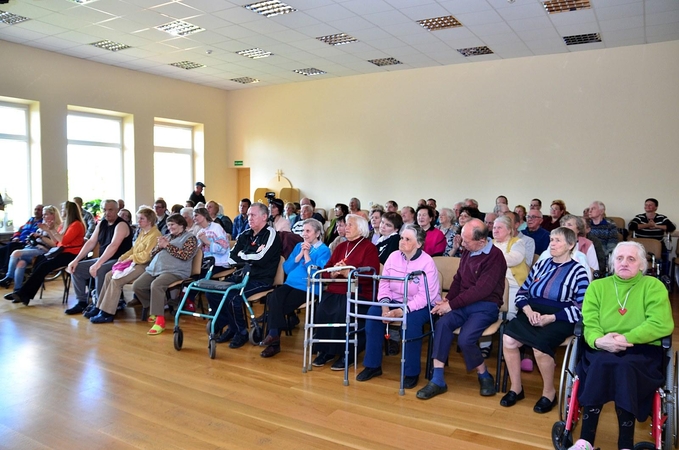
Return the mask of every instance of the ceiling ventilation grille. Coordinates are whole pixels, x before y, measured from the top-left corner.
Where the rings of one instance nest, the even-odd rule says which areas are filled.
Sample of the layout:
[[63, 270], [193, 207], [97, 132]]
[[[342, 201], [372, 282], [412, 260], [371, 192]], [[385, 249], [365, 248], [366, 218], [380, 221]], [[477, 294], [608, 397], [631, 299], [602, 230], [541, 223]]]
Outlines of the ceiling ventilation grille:
[[268, 57], [273, 55], [273, 53], [271, 52], [265, 51], [259, 48], [251, 48], [253, 49], [244, 50], [236, 52], [238, 54], [252, 59], [256, 59]]
[[117, 51], [132, 48], [126, 44], [118, 43], [113, 41], [107, 40], [103, 40], [90, 44], [98, 48], [99, 48], [115, 52]]
[[295, 69], [294, 72], [300, 74], [307, 76], [314, 76], [319, 75], [326, 74], [326, 72], [315, 68], [307, 68], [303, 69]]
[[247, 84], [258, 83], [260, 80], [254, 78], [248, 77], [242, 77], [238, 78], [231, 79], [231, 81], [232, 81], [243, 84]]
[[173, 35], [180, 36], [185, 36], [205, 31], [205, 29], [195, 25], [179, 20], [155, 27], [157, 30], [166, 32]]
[[478, 47], [473, 47], [469, 48], [457, 49], [457, 51], [466, 57], [484, 55], [489, 54], [493, 54], [492, 50], [486, 46], [480, 46]]
[[188, 70], [205, 67], [205, 65], [189, 61], [182, 61], [180, 62], [172, 63], [169, 65]]
[[457, 27], [461, 27], [462, 25], [454, 16], [450, 15], [451, 16], [444, 16], [440, 17], [421, 20], [417, 21], [421, 26], [430, 31], [434, 31], [439, 30]]
[[0, 11], [0, 23], [11, 25], [17, 24], [26, 21], [30, 20], [29, 18], [3, 11]]
[[265, 1], [244, 5], [244, 8], [257, 13], [266, 17], [270, 17], [282, 14], [286, 14], [297, 11], [296, 9], [291, 6], [284, 3], [278, 0], [272, 0], [268, 1]]
[[385, 66], [402, 64], [402, 62], [394, 58], [390, 57], [388, 58], [383, 58], [368, 60], [368, 62], [381, 67], [381, 66]]
[[354, 42], [357, 42], [357, 39], [345, 33], [341, 33], [337, 34], [319, 37], [315, 38], [322, 42], [326, 43], [330, 45], [337, 46], [346, 44]]
[[601, 37], [599, 33], [591, 33], [587, 34], [575, 35], [568, 36], [564, 36], [563, 38], [566, 45], [574, 45], [601, 42]]
[[544, 7], [549, 14], [553, 14], [563, 12], [575, 11], [585, 9], [591, 9], [590, 0], [548, 0], [542, 2]]

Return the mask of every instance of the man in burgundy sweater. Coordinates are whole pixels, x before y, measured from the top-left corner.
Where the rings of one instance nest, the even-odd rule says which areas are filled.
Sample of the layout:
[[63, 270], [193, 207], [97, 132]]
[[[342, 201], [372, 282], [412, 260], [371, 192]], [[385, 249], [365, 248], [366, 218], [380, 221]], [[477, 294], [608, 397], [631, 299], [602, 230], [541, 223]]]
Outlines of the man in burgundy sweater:
[[493, 378], [487, 370], [485, 363], [477, 342], [484, 330], [498, 319], [499, 308], [502, 304], [507, 266], [502, 251], [493, 245], [488, 236], [488, 229], [482, 221], [474, 218], [464, 226], [461, 233], [464, 248], [459, 267], [446, 298], [432, 309], [432, 314], [437, 314], [441, 316], [436, 324], [433, 352], [434, 373], [431, 381], [423, 388], [417, 392], [417, 398], [428, 399], [448, 391], [444, 378], [444, 365], [448, 357], [454, 336], [453, 331], [461, 326], [458, 343], [463, 355], [467, 370], [476, 369], [480, 385], [480, 395], [491, 396], [496, 394]]

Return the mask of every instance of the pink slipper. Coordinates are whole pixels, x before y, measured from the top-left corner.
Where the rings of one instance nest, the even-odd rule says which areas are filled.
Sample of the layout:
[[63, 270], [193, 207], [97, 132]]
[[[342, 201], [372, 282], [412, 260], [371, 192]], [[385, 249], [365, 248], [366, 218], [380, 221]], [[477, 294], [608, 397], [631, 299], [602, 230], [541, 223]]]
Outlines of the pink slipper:
[[529, 358], [525, 358], [521, 360], [520, 368], [521, 366], [521, 371], [526, 372], [533, 372], [534, 368], [533, 361]]

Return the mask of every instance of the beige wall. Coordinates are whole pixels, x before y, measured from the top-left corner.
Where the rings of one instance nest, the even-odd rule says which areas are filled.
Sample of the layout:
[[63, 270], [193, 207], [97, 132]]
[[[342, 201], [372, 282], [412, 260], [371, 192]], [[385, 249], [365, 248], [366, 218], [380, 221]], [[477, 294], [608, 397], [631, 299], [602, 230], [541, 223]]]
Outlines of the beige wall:
[[[170, 119], [204, 124], [205, 138], [205, 158], [209, 163], [204, 165], [204, 173], [199, 173], [199, 179], [209, 185], [205, 192], [208, 198], [215, 198], [226, 205], [236, 205], [236, 173], [226, 167], [226, 154], [227, 92], [215, 89], [66, 56], [0, 40], [0, 61], [4, 61], [0, 75], [0, 96], [39, 101], [41, 129], [42, 192], [35, 192], [33, 202], [58, 203], [67, 198], [66, 149], [66, 116], [69, 105], [120, 112], [133, 116], [134, 133], [133, 176], [131, 182], [132, 192], [126, 192], [126, 201], [129, 208], [153, 201], [153, 128], [154, 118]], [[193, 188], [189, 184], [186, 194], [187, 199]], [[165, 199], [182, 202], [186, 199]]]
[[509, 196], [510, 205], [527, 204], [536, 195], [546, 203], [562, 197], [571, 211], [579, 214], [594, 198], [606, 202], [609, 214], [630, 218], [641, 211], [645, 197], [658, 197], [661, 210], [679, 223], [679, 197], [676, 193], [679, 151], [679, 41], [665, 43], [412, 70], [324, 80], [232, 92], [228, 95], [231, 120], [227, 123], [229, 161], [243, 159], [251, 168], [252, 187], [265, 186], [279, 168], [304, 194], [314, 197], [323, 208], [357, 195], [366, 209], [370, 201], [384, 204], [389, 198], [411, 206], [421, 197], [436, 197], [440, 206], [451, 206], [454, 202], [470, 196], [479, 199], [483, 211], [491, 209], [498, 194]]

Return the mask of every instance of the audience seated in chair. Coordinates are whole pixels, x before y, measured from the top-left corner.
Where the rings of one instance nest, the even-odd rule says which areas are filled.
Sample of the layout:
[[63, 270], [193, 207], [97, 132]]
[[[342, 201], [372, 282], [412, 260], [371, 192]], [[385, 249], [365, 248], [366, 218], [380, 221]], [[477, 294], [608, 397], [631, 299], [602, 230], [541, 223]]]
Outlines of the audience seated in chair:
[[151, 261], [142, 274], [133, 282], [133, 291], [144, 308], [150, 308], [151, 316], [147, 319], [154, 324], [147, 334], [152, 335], [161, 334], [165, 329], [165, 321], [164, 312], [167, 287], [175, 282], [186, 279], [190, 276], [194, 257], [199, 249], [199, 243], [196, 237], [186, 230], [187, 223], [179, 213], [167, 217], [167, 225], [170, 233], [157, 238], [157, 243], [151, 252]]
[[268, 334], [259, 345], [266, 347], [261, 353], [262, 357], [267, 358], [275, 355], [280, 352], [280, 330], [287, 328], [286, 316], [292, 313], [306, 302], [306, 295], [308, 271], [309, 266], [324, 267], [330, 258], [331, 254], [329, 248], [322, 242], [323, 230], [322, 224], [313, 218], [308, 218], [301, 221], [303, 225], [303, 242], [298, 243], [283, 265], [284, 272], [287, 276], [285, 283], [274, 290], [267, 298], [268, 317], [267, 315]]
[[441, 316], [436, 323], [433, 351], [433, 360], [434, 372], [431, 381], [417, 393], [417, 397], [425, 400], [446, 392], [448, 388], [444, 378], [444, 366], [448, 358], [452, 344], [455, 330], [461, 327], [458, 342], [468, 371], [477, 370], [481, 396], [493, 396], [496, 392], [493, 377], [488, 371], [477, 342], [485, 329], [498, 320], [499, 309], [503, 302], [506, 270], [507, 266], [501, 250], [494, 246], [488, 237], [488, 229], [480, 219], [472, 219], [463, 226], [461, 234], [464, 246], [460, 265], [446, 298], [432, 309], [432, 313]]
[[[248, 219], [250, 228], [240, 234], [235, 246], [231, 252], [229, 261], [230, 265], [246, 263], [251, 265], [250, 277], [244, 289], [243, 294], [246, 298], [256, 293], [267, 289], [272, 285], [280, 262], [281, 250], [281, 241], [275, 230], [267, 225], [268, 217], [268, 208], [261, 203], [253, 203], [248, 210]], [[229, 348], [241, 348], [248, 340], [248, 330], [243, 311], [243, 304], [239, 292], [229, 292], [225, 300], [227, 304], [221, 310], [220, 315], [214, 318], [214, 330], [222, 330], [227, 324], [229, 328], [216, 339], [219, 344], [230, 341]], [[220, 294], [208, 293], [207, 298], [212, 310], [216, 311], [222, 298]], [[227, 277], [224, 281], [241, 282], [233, 277]]]
[[151, 208], [143, 207], [137, 213], [137, 221], [139, 232], [132, 248], [120, 256], [110, 271], [106, 275], [97, 300], [95, 307], [85, 312], [84, 317], [96, 324], [112, 323], [117, 309], [123, 286], [133, 282], [144, 273], [152, 257], [152, 252], [162, 235], [155, 225], [156, 221], [156, 214]]
[[[67, 271], [72, 275], [72, 282], [76, 296], [77, 304], [64, 312], [69, 315], [80, 314], [88, 307], [88, 296], [87, 289], [90, 277], [95, 278], [95, 286], [98, 293], [103, 285], [105, 277], [120, 256], [132, 248], [132, 231], [129, 223], [118, 216], [118, 202], [110, 199], [103, 202], [103, 209], [104, 215], [91, 237], [82, 248], [76, 257], [68, 265]], [[86, 259], [98, 243], [99, 247], [99, 258]]]
[[34, 215], [13, 234], [9, 242], [8, 242], [0, 248], [0, 269], [6, 274], [11, 253], [15, 250], [23, 248], [28, 244], [28, 239], [30, 235], [38, 231], [38, 224], [42, 223], [43, 205], [39, 204], [34, 207]]
[[57, 242], [57, 247], [63, 249], [51, 257], [47, 254], [38, 256], [34, 264], [32, 274], [20, 289], [14, 291], [11, 297], [13, 303], [22, 303], [26, 306], [33, 299], [43, 283], [45, 278], [50, 272], [68, 265], [79, 253], [84, 243], [85, 227], [80, 214], [80, 209], [75, 203], [67, 201], [62, 206], [61, 214], [63, 221], [60, 231], [47, 231], [52, 240]]

